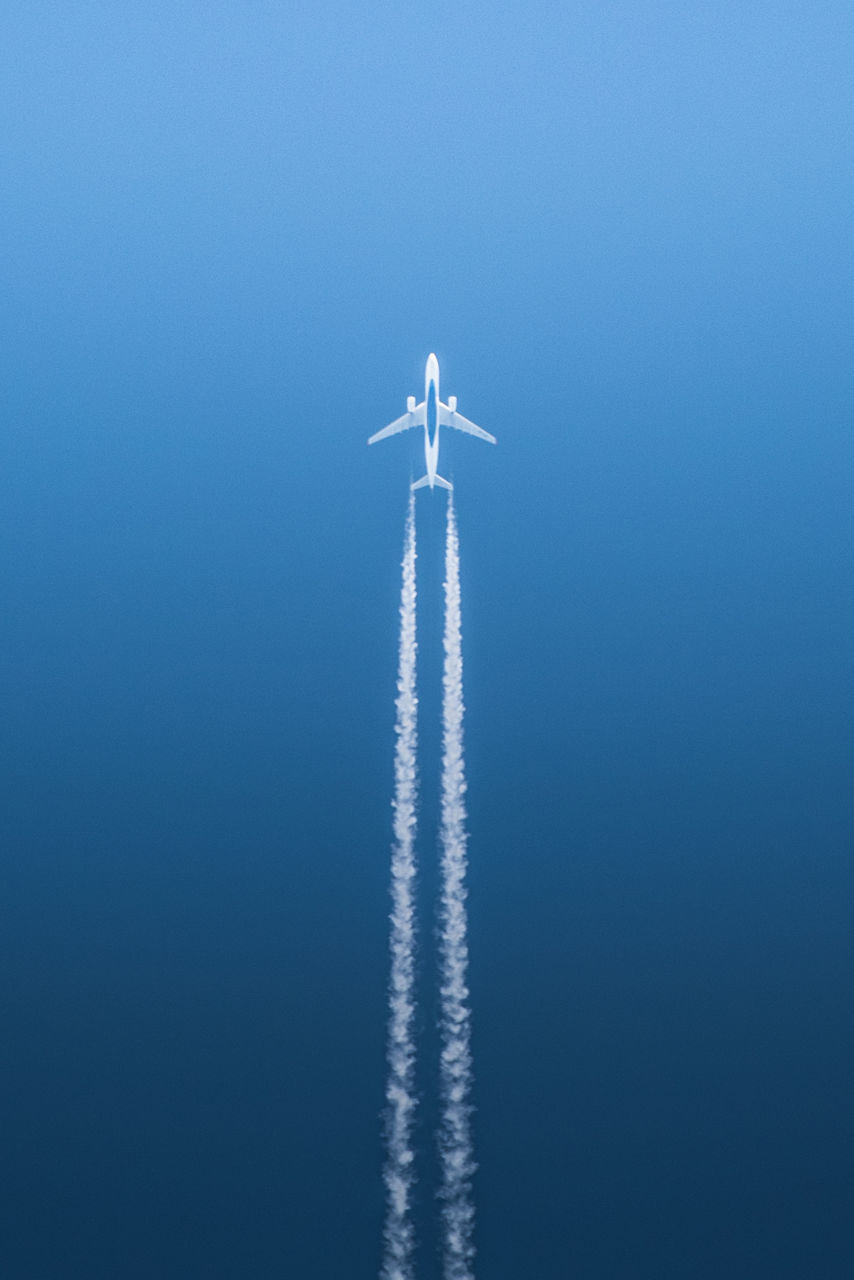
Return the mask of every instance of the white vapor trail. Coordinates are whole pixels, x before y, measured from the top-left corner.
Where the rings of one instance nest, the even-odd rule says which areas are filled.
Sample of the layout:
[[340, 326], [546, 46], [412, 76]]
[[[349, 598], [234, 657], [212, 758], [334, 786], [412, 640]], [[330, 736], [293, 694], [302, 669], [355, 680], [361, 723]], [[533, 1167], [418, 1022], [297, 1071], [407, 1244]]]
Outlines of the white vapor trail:
[[391, 958], [387, 1052], [385, 1189], [386, 1193], [385, 1250], [382, 1272], [383, 1280], [413, 1280], [413, 1229], [410, 1204], [413, 1175], [412, 1127], [415, 1107], [414, 988], [414, 901], [417, 774], [416, 617], [416, 554], [414, 494], [410, 494], [402, 566], [399, 656], [396, 707], [395, 787], [391, 881]]
[[462, 666], [458, 536], [451, 494], [448, 498], [445, 568], [445, 602], [441, 824], [440, 993], [441, 997], [441, 1119], [439, 1139], [441, 1161], [444, 1228], [444, 1280], [472, 1280], [474, 1210], [471, 1182], [475, 1167], [470, 1123], [472, 1071], [467, 977], [468, 960], [466, 894], [466, 822], [462, 724], [463, 718]]

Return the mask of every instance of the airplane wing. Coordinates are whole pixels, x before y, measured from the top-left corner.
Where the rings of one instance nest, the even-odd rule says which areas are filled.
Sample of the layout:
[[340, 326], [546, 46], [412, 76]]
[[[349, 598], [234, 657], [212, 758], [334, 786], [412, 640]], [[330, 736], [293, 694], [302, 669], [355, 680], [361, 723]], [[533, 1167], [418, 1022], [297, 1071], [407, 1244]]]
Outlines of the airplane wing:
[[409, 428], [426, 424], [426, 402], [422, 402], [413, 411], [409, 411], [369, 438], [368, 445], [372, 444]]
[[450, 409], [448, 405], [440, 403], [439, 410], [439, 424], [461, 430], [493, 444], [497, 443], [496, 438], [454, 410]]

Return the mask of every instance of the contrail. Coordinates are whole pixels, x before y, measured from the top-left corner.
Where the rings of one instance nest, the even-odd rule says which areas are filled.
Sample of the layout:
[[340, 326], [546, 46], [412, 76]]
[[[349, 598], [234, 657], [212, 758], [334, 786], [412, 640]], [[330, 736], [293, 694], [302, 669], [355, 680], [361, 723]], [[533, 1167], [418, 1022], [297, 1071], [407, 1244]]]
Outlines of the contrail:
[[391, 958], [387, 1052], [388, 1074], [386, 1092], [386, 1158], [384, 1176], [386, 1190], [385, 1252], [382, 1270], [383, 1280], [413, 1280], [413, 1230], [410, 1199], [413, 1176], [412, 1126], [415, 1103], [413, 1022], [414, 1018], [414, 898], [417, 777], [417, 702], [415, 678], [416, 654], [416, 553], [414, 495], [410, 493], [402, 566], [399, 656], [396, 707], [395, 787], [391, 883]]
[[473, 1280], [472, 1263], [474, 1252], [472, 1241], [474, 1218], [471, 1182], [475, 1168], [470, 1124], [472, 1072], [467, 978], [468, 956], [465, 876], [466, 872], [465, 783], [463, 755], [463, 700], [458, 536], [451, 494], [448, 498], [445, 568], [445, 614], [443, 691], [443, 740], [441, 818], [441, 864], [442, 878], [440, 924], [441, 1065], [440, 1074], [442, 1114], [439, 1137], [442, 1176], [441, 1189], [444, 1223], [444, 1280]]

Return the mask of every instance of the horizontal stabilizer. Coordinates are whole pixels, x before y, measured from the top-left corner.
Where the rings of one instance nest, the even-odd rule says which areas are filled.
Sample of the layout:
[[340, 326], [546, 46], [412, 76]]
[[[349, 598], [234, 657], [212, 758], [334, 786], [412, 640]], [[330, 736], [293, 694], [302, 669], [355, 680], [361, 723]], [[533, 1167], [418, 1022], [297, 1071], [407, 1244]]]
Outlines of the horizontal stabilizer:
[[[434, 478], [434, 484], [442, 488], [449, 490], [453, 490], [453, 485], [449, 482], [437, 474]], [[426, 475], [419, 480], [411, 484], [411, 490], [421, 489], [429, 484], [429, 476]]]

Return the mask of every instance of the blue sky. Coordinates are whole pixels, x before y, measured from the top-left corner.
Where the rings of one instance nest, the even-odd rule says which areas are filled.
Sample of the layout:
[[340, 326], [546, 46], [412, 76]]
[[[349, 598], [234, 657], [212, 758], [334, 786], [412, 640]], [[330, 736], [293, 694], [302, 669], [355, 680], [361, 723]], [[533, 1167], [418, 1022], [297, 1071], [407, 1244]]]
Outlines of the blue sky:
[[[443, 441], [456, 486], [461, 539], [472, 869], [472, 961], [481, 1274], [492, 1276], [838, 1278], [850, 1273], [851, 682], [852, 20], [847, 4], [334, 4], [35, 4], [7, 4], [0, 19], [0, 327], [0, 531], [2, 538], [3, 970], [8, 987], [6, 1270], [14, 1278], [376, 1274], [379, 1257], [386, 899], [398, 578], [408, 473], [419, 465], [417, 441], [364, 442], [421, 391], [426, 353], [437, 351], [444, 391], [500, 442]], [[423, 678], [435, 671], [442, 494], [420, 494]], [[436, 701], [424, 683], [424, 971], [428, 995]], [[437, 1274], [426, 1191], [421, 1275]]]

